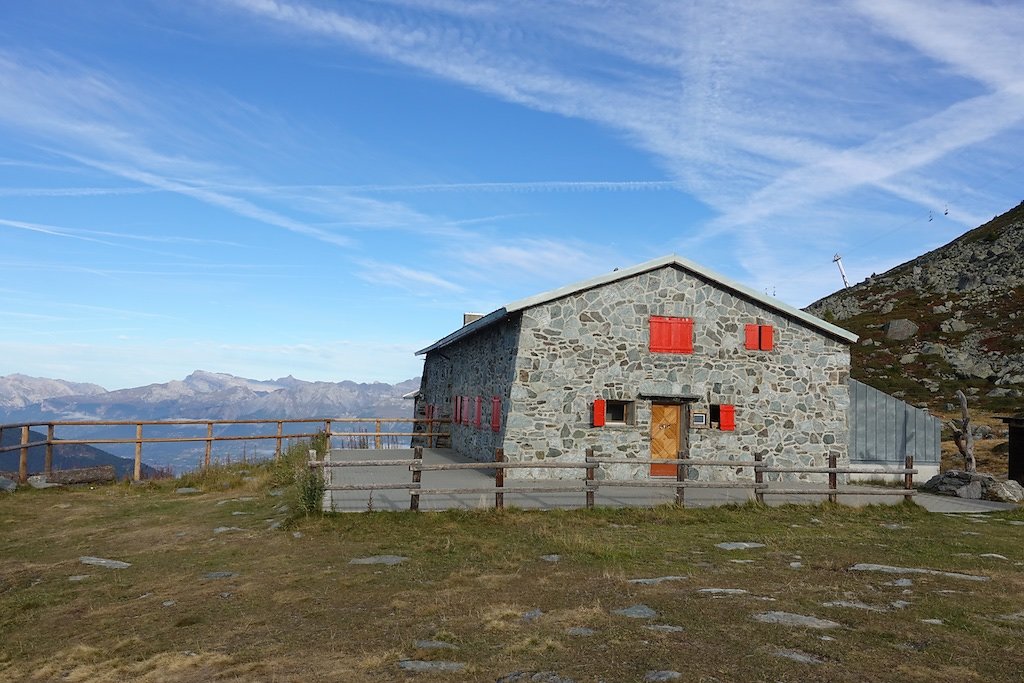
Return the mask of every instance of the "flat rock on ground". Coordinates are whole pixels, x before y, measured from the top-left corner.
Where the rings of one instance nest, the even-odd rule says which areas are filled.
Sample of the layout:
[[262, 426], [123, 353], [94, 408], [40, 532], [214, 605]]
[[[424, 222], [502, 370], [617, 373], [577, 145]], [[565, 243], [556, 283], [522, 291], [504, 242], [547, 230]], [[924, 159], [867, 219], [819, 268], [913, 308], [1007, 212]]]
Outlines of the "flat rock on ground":
[[990, 577], [952, 572], [948, 572], [924, 568], [910, 568], [864, 563], [859, 563], [850, 568], [853, 571], [866, 571], [897, 574], [924, 574], [975, 581], [989, 581]]
[[536, 672], [528, 671], [518, 671], [506, 675], [498, 679], [495, 683], [576, 683], [573, 679], [561, 676], [555, 672], [547, 671]]
[[629, 579], [627, 583], [638, 585], [656, 585], [664, 582], [688, 580], [686, 579], [689, 577], [669, 575], [670, 576], [665, 576], [649, 578], [641, 578]]
[[79, 561], [83, 564], [103, 567], [111, 569], [123, 569], [131, 567], [131, 563], [104, 558], [88, 556], [79, 557]]
[[392, 555], [378, 555], [376, 556], [372, 556], [360, 558], [355, 558], [349, 561], [349, 564], [366, 564], [370, 565], [377, 564], [381, 564], [390, 566], [399, 564], [409, 559], [408, 557]]
[[638, 604], [625, 608], [614, 610], [611, 613], [621, 616], [637, 619], [649, 619], [657, 616], [657, 612], [648, 606], [643, 604]]
[[174, 493], [184, 495], [197, 494], [201, 492], [200, 489], [192, 487], [180, 487], [176, 489]]
[[799, 627], [817, 629], [828, 629], [840, 627], [842, 624], [829, 620], [821, 619], [811, 616], [775, 611], [769, 612], [759, 613], [752, 616], [754, 620], [765, 623]]
[[402, 660], [401, 660], [397, 665], [403, 670], [415, 672], [460, 672], [465, 668], [465, 664], [457, 662], [443, 661]]
[[0, 492], [12, 493], [16, 490], [18, 486], [16, 482], [10, 479], [4, 477], [0, 477]]
[[716, 547], [725, 550], [741, 550], [759, 548], [764, 547], [764, 544], [753, 542], [725, 542], [716, 544]]
[[61, 484], [48, 482], [45, 475], [34, 475], [28, 477], [28, 482], [31, 487], [37, 489], [45, 489], [62, 486]]
[[791, 649], [776, 649], [772, 654], [777, 657], [788, 659], [799, 663], [820, 665], [818, 664], [824, 664], [824, 660], [816, 656], [799, 650]]
[[658, 670], [656, 671], [647, 671], [643, 679], [644, 683], [662, 683], [681, 680], [683, 675], [679, 672], [670, 670]]

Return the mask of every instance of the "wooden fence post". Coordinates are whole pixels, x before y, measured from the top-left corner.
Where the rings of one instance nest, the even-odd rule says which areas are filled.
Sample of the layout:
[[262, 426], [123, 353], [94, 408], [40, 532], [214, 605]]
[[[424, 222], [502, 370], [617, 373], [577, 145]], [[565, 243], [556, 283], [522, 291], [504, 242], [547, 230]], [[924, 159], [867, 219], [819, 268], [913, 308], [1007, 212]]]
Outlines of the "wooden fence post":
[[[909, 471], [904, 473], [904, 489], [907, 491], [912, 491], [913, 487], [913, 474]], [[905, 469], [912, 470], [914, 465], [914, 460], [912, 455], [907, 455], [905, 458]], [[905, 493], [904, 498], [905, 502], [909, 502], [912, 501], [913, 497], [911, 493]]]
[[325, 420], [326, 450], [328, 454], [331, 450], [332, 444], [332, 420], [328, 419]]
[[[675, 504], [681, 507], [685, 507], [685, 488], [683, 484], [686, 480], [688, 475], [688, 467], [685, 463], [681, 462], [676, 465], [676, 479], [678, 486], [676, 487]], [[687, 453], [681, 451], [677, 453], [677, 459], [685, 461]]]
[[213, 427], [213, 422], [207, 422], [207, 437], [205, 445], [204, 469], [209, 469], [211, 462]]
[[55, 433], [55, 426], [50, 422], [47, 429], [47, 439], [45, 449], [44, 472], [48, 477], [52, 475], [53, 471], [53, 444]]
[[382, 449], [381, 432], [381, 421], [376, 419], [375, 424], [375, 449]]
[[[495, 469], [495, 485], [496, 489], [495, 496], [495, 509], [503, 509], [504, 503], [504, 494], [502, 490], [504, 485], [504, 474], [505, 470], [502, 466]], [[504, 463], [505, 460], [503, 448], [497, 448], [495, 452], [495, 463]]]
[[[411, 493], [410, 502], [410, 510], [415, 511], [419, 510], [420, 495], [417, 489], [413, 489]], [[421, 481], [422, 472], [417, 465], [412, 465], [412, 484], [419, 484]], [[416, 446], [414, 450], [413, 458], [419, 463], [422, 462], [423, 452], [422, 447]]]
[[19, 474], [18, 476], [20, 484], [26, 484], [28, 477], [28, 446], [30, 435], [30, 427], [24, 424], [21, 431], [21, 443], [19, 463]]
[[134, 481], [140, 481], [142, 472], [141, 465], [142, 462], [143, 426], [140, 422], [136, 426], [136, 435], [135, 454], [133, 475]]
[[277, 423], [276, 441], [276, 445], [275, 460], [281, 459], [282, 454], [282, 446], [283, 426], [283, 422], [279, 421]]
[[[837, 473], [831, 470], [828, 474], [828, 487], [833, 492], [828, 495], [828, 499], [830, 503], [837, 503], [837, 495], [835, 492], [837, 489]], [[828, 458], [828, 467], [834, 470], [837, 466], [837, 458], [835, 454], [830, 454]]]
[[755, 461], [754, 470], [754, 479], [756, 487], [755, 490], [755, 499], [758, 504], [764, 504], [764, 493], [763, 488], [759, 488], [764, 484], [764, 473], [761, 467], [763, 467], [763, 456], [759, 451], [753, 455]]
[[593, 448], [587, 448], [585, 452], [586, 459], [588, 466], [585, 473], [586, 479], [586, 489], [585, 496], [587, 509], [593, 509], [594, 505], [595, 492], [593, 484], [596, 480], [595, 476], [597, 464], [591, 461], [594, 455]]

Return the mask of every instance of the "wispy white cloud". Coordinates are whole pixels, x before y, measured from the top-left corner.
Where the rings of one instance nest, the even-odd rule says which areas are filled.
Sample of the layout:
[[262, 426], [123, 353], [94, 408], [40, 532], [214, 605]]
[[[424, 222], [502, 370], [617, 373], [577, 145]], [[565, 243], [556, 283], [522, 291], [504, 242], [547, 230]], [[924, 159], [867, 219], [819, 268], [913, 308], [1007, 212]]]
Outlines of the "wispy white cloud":
[[146, 194], [162, 191], [158, 188], [146, 187], [126, 187], [114, 188], [92, 187], [63, 187], [43, 188], [8, 187], [0, 189], [0, 196], [9, 197], [75, 197], [108, 196]]
[[357, 273], [358, 277], [374, 285], [398, 288], [417, 295], [427, 297], [435, 296], [440, 292], [450, 293], [463, 291], [464, 287], [450, 280], [423, 270], [394, 264], [370, 260], [365, 260], [360, 264], [361, 268]]
[[[168, 107], [168, 101], [151, 102], [156, 96], [53, 55], [48, 60], [0, 51], [0, 125], [22, 131], [49, 153], [111, 176], [137, 183], [143, 187], [126, 188], [5, 189], [3, 196], [79, 196], [119, 193], [165, 192], [181, 195], [239, 216], [339, 247], [352, 247], [353, 239], [343, 231], [345, 227], [431, 225], [437, 221], [400, 204], [335, 192], [328, 197], [314, 193], [299, 194], [277, 191], [246, 176], [214, 156], [209, 159], [186, 155], [181, 149], [212, 150], [218, 132], [229, 137], [234, 133], [230, 123], [212, 120], [203, 135], [160, 112]], [[286, 201], [287, 212], [268, 206], [263, 200]], [[249, 198], [225, 188], [250, 187]], [[341, 229], [323, 227], [335, 220]], [[196, 138], [205, 135], [206, 144]], [[267, 190], [261, 197], [259, 187]]]
[[510, 182], [465, 182], [402, 184], [328, 185], [224, 186], [224, 189], [247, 191], [278, 191], [301, 190], [334, 191], [361, 193], [469, 192], [566, 192], [672, 190], [679, 189], [679, 184], [673, 181], [636, 180], [638, 181], [532, 181]]
[[[226, 0], [222, 2], [287, 31], [344, 44], [534, 109], [590, 120], [624, 133], [636, 146], [656, 154], [680, 185], [723, 214], [709, 228], [745, 234], [749, 223], [792, 219], [795, 211], [866, 188], [914, 202], [916, 193], [900, 189], [906, 175], [927, 170], [951, 154], [1018, 128], [1021, 121], [1021, 14], [1013, 3], [981, 5], [950, 1], [924, 8], [912, 2], [859, 2], [854, 6], [793, 0], [767, 4], [708, 2], [684, 5], [649, 2], [617, 4], [525, 2], [487, 7], [482, 20], [467, 13], [454, 22], [411, 7], [397, 12], [375, 12], [360, 3], [330, 8], [296, 0]], [[975, 92], [962, 100], [942, 90], [951, 83], [949, 70], [977, 82]], [[572, 67], [582, 60], [589, 66], [587, 72]], [[584, 60], [567, 57], [583, 50]]]

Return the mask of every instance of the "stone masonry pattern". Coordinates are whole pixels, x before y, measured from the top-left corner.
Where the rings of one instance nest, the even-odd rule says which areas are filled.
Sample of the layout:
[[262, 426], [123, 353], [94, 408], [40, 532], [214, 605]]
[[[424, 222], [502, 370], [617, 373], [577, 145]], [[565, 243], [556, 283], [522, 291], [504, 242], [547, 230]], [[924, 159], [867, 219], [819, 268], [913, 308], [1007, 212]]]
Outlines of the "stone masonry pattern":
[[[451, 394], [502, 396], [501, 432], [489, 430], [489, 406], [484, 406], [484, 428], [453, 424], [452, 445], [459, 453], [478, 460], [492, 460], [495, 447], [502, 446], [509, 461], [583, 461], [587, 447], [602, 455], [647, 458], [650, 454], [651, 404], [650, 397], [691, 398], [693, 411], [707, 412], [711, 404], [735, 405], [735, 431], [706, 428], [689, 430], [690, 458], [750, 460], [759, 452], [769, 464], [823, 466], [831, 454], [846, 464], [849, 350], [845, 343], [678, 267], [666, 266], [529, 308], [456, 343], [428, 354], [423, 377], [423, 401], [444, 405], [449, 414]], [[694, 320], [693, 354], [649, 352], [650, 316], [688, 317]], [[591, 427], [593, 399], [633, 401], [631, 424]], [[744, 348], [745, 324], [773, 325], [774, 350], [754, 351]], [[753, 480], [751, 468], [690, 468], [691, 479]], [[507, 478], [579, 478], [581, 470], [537, 469], [509, 470]], [[649, 469], [644, 465], [604, 465], [597, 478], [647, 478]], [[797, 475], [767, 475], [772, 480]]]

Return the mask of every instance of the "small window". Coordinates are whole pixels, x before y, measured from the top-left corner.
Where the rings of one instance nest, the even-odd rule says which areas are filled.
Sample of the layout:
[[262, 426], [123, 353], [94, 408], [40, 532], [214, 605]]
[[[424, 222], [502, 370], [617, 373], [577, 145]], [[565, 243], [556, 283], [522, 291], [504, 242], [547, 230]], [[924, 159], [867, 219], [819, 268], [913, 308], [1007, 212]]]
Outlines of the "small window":
[[708, 420], [714, 428], [716, 426], [723, 431], [735, 431], [735, 406], [728, 404], [713, 404], [709, 406], [709, 413]]
[[745, 348], [748, 350], [758, 350], [769, 351], [773, 350], [773, 325], [746, 324], [745, 329]]
[[593, 406], [592, 426], [597, 427], [602, 427], [606, 425], [619, 424], [635, 424], [634, 401], [595, 399]]
[[613, 424], [633, 424], [633, 407], [634, 403], [631, 401], [608, 400], [606, 404], [606, 423]]

